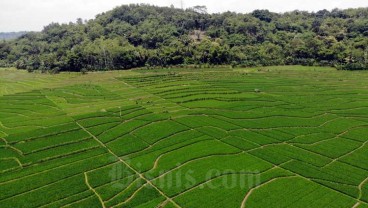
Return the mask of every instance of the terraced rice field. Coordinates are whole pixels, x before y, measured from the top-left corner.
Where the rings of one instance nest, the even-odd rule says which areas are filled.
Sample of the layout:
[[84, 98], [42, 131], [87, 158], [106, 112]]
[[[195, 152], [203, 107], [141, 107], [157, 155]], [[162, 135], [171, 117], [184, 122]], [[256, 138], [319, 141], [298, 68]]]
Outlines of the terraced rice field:
[[241, 207], [337, 207], [368, 208], [368, 72], [343, 72], [325, 68], [312, 68], [294, 66], [251, 69], [166, 70], [106, 72], [83, 75], [68, 73], [57, 75], [30, 74], [19, 71], [0, 69], [0, 207], [189, 207]]

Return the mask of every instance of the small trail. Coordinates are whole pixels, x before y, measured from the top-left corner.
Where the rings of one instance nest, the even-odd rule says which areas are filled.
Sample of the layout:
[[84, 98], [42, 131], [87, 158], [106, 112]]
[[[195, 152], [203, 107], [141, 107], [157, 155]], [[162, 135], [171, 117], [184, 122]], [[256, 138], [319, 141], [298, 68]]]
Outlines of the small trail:
[[[72, 195], [67, 197], [62, 198], [40, 206], [37, 208], [45, 208], [52, 207], [52, 205], [57, 204], [65, 200], [67, 200], [75, 197], [76, 196], [81, 195], [79, 194], [84, 194], [88, 192], [90, 192], [89, 188], [87, 191], [82, 192], [75, 194]], [[85, 198], [81, 199], [83, 200], [78, 200], [62, 206], [62, 205], [59, 206], [64, 207], [65, 207], [72, 204], [77, 203], [81, 201], [87, 199]], [[87, 198], [92, 197], [94, 196], [92, 192]]]
[[249, 190], [245, 197], [244, 198], [241, 204], [240, 208], [245, 208], [246, 204], [247, 201], [253, 192], [258, 189], [268, 184], [280, 179], [293, 178], [298, 177], [296, 176], [287, 176], [285, 177], [280, 177], [272, 179], [271, 180], [267, 182], [257, 186]]
[[174, 204], [176, 208], [177, 207], [180, 208], [180, 206], [174, 201], [170, 198], [153, 184], [153, 183], [146, 178], [140, 173], [136, 170], [129, 164], [125, 161], [123, 160], [113, 152], [102, 142], [90, 132], [77, 122], [75, 123], [82, 128], [85, 131], [93, 137], [102, 147], [106, 148], [107, 151], [111, 154], [115, 156], [120, 161], [123, 163], [137, 174], [141, 178], [145, 181], [155, 189], [163, 196], [168, 200]]
[[132, 183], [123, 190], [110, 198], [105, 201], [108, 203], [115, 199], [121, 194], [125, 192], [125, 191], [130, 189], [131, 187], [135, 185], [135, 182], [137, 182], [139, 178], [136, 178]]
[[[130, 129], [132, 130], [128, 133], [120, 136], [123, 136], [128, 134], [132, 134], [132, 136], [134, 132], [149, 125], [154, 125], [152, 124], [158, 123], [166, 120], [162, 119], [159, 119], [161, 120], [158, 120], [146, 123], [143, 125], [141, 125], [132, 129]], [[108, 141], [108, 142], [105, 143], [108, 144], [109, 144], [115, 141], [121, 137], [115, 137], [117, 138], [113, 138], [113, 139]], [[134, 120], [135, 120], [135, 118], [132, 119], [124, 121], [126, 122], [120, 123], [123, 124], [129, 121]], [[148, 143], [143, 140], [142, 141], [144, 142], [148, 144]], [[137, 119], [137, 120], [141, 120], [139, 119]], [[94, 134], [93, 137], [95, 137]], [[79, 123], [78, 125], [80, 125]]]
[[358, 202], [355, 204], [354, 205], [352, 208], [358, 208], [361, 204], [362, 203]]
[[363, 195], [362, 188], [363, 190], [363, 185], [368, 182], [368, 177], [360, 183], [358, 187], [359, 191], [359, 198], [358, 198], [360, 201]]
[[5, 147], [6, 147], [13, 150], [13, 151], [17, 152], [20, 156], [24, 156], [24, 153], [20, 150], [14, 147], [9, 144], [6, 144]]
[[88, 177], [86, 171], [84, 174], [85, 178], [85, 182], [89, 189], [93, 192], [94, 192], [94, 193], [98, 198], [103, 208], [107, 208], [106, 207], [101, 197], [92, 187], [89, 183], [88, 181]]
[[[0, 185], [8, 184], [9, 183], [18, 181], [24, 179], [40, 174], [56, 170], [59, 168], [67, 167], [67, 166], [75, 164], [85, 160], [91, 159], [90, 158], [86, 158], [84, 159], [78, 160], [71, 163], [68, 163], [63, 165], [48, 169], [38, 172], [34, 173], [24, 176], [17, 178], [11, 179], [6, 181], [0, 182]], [[96, 155], [91, 158], [96, 158], [99, 157], [104, 154], [108, 154], [106, 153], [101, 153], [103, 154]], [[31, 167], [33, 166], [29, 166], [27, 168]], [[38, 165], [37, 163], [36, 165]]]
[[202, 157], [191, 160], [188, 161], [174, 168], [169, 170], [163, 174], [158, 176], [151, 180], [156, 180], [165, 176], [172, 172], [181, 168], [184, 167], [184, 166], [194, 162], [209, 158], [214, 157], [223, 156], [240, 155], [244, 153], [245, 152], [237, 152], [239, 153], [227, 154], [221, 154], [209, 155]]
[[174, 149], [172, 149], [163, 153], [157, 157], [154, 163], [154, 166], [149, 170], [145, 172], [147, 172], [151, 171], [157, 168], [159, 162], [161, 158], [165, 156], [175, 152], [175, 151], [189, 147], [205, 141], [212, 141], [210, 140], [201, 140], [191, 143], [178, 147]]
[[9, 157], [7, 158], [0, 158], [0, 162], [2, 160], [12, 160], [16, 161], [21, 168], [23, 168], [23, 166], [19, 159], [15, 157]]
[[212, 178], [202, 182], [180, 193], [173, 197], [174, 198], [180, 197], [181, 196], [198, 188], [204, 187], [204, 185], [213, 181], [220, 178], [233, 175], [256, 175], [268, 172], [275, 168], [274, 166], [273, 168], [266, 170], [262, 172], [244, 172], [230, 173], [226, 173]]
[[336, 139], [340, 138], [351, 131], [351, 130], [358, 129], [363, 127], [367, 127], [367, 125], [362, 125], [360, 126], [355, 126], [347, 129], [343, 132], [339, 134], [334, 137], [327, 139], [322, 140], [312, 143], [306, 144], [302, 144], [304, 145], [311, 146], [320, 144], [327, 141]]
[[345, 157], [350, 155], [366, 146], [368, 144], [368, 140], [365, 142], [359, 147], [345, 154], [340, 156], [340, 157], [333, 159], [330, 163], [326, 164], [323, 168], [329, 165], [330, 165], [335, 162]]
[[155, 160], [153, 168], [150, 170], [153, 170], [157, 168], [159, 160], [165, 155], [171, 153], [169, 152], [161, 155]]
[[120, 203], [113, 206], [112, 207], [112, 208], [119, 207], [129, 202], [134, 199], [134, 198], [141, 190], [147, 186], [147, 183], [145, 184], [139, 188], [127, 199], [123, 202]]
[[[9, 144], [9, 142], [4, 138], [0, 138], [0, 139], [4, 141], [5, 145], [3, 147], [11, 149], [16, 152], [21, 156], [24, 156], [24, 153], [20, 150], [16, 148]], [[22, 165], [21, 165], [22, 167], [24, 166]]]
[[[81, 199], [65, 205], [61, 206], [61, 208], [69, 208], [73, 205], [77, 204], [86, 200], [88, 200], [93, 197], [95, 196], [93, 194], [85, 198], [83, 198]], [[46, 207], [48, 206], [42, 206], [42, 208]]]
[[[275, 167], [278, 167], [282, 169], [290, 172], [296, 175], [297, 176], [302, 178], [313, 183], [320, 185], [334, 192], [339, 193], [348, 197], [352, 199], [358, 200], [358, 202], [366, 204], [368, 203], [362, 201], [359, 199], [353, 197], [347, 194], [337, 190], [329, 187], [325, 185], [318, 183], [312, 179], [299, 174], [299, 173], [294, 172], [280, 166], [283, 164], [280, 165]], [[257, 156], [254, 157], [256, 157], [262, 160], [262, 161], [266, 161], [267, 163], [267, 161]]]
[[[155, 148], [155, 146], [159, 143], [166, 141], [166, 139], [170, 139], [168, 138], [178, 135], [176, 134], [180, 134], [183, 133], [188, 132], [193, 130], [186, 130], [188, 131], [180, 132], [179, 132], [175, 134], [168, 137], [165, 137], [151, 144], [147, 147], [141, 150], [134, 152], [128, 154], [123, 156], [124, 157], [128, 157], [138, 155], [141, 153], [145, 153], [144, 152], [153, 148]], [[203, 136], [199, 136], [192, 139], [193, 140], [197, 139]], [[183, 143], [185, 142], [179, 142], [181, 143], [176, 143], [178, 144]], [[109, 143], [108, 141], [107, 145]], [[200, 140], [203, 141], [205, 140]]]

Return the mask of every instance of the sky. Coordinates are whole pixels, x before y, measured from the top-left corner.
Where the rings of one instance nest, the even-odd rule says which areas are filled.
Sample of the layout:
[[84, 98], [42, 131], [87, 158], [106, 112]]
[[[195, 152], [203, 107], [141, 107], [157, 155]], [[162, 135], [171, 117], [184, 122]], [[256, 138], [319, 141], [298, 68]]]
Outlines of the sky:
[[[128, 0], [0, 0], [0, 32], [27, 31], [40, 31], [45, 26], [52, 22], [67, 23], [71, 21], [75, 22], [77, 18], [88, 19], [94, 18], [98, 14], [110, 10], [119, 5], [134, 3], [144, 3], [162, 6], [168, 6], [173, 5], [181, 9], [181, 0], [138, 0], [134, 1]], [[330, 10], [336, 8], [344, 9], [347, 8], [368, 7], [368, 0], [255, 0], [227, 0], [223, 1], [219, 0], [183, 0], [184, 8], [200, 5], [206, 5], [209, 12], [214, 13], [229, 11], [233, 11], [243, 13], [248, 13], [256, 9], [267, 9], [274, 12], [282, 12], [296, 10], [319, 11], [317, 10], [326, 9]]]

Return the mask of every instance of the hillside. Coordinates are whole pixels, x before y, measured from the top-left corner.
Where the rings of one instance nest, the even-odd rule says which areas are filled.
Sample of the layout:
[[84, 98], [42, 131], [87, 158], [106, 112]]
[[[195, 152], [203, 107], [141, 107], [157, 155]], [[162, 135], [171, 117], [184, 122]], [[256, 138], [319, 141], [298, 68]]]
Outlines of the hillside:
[[28, 32], [0, 32], [0, 40], [10, 40], [18, 38], [27, 33]]
[[52, 23], [44, 28], [42, 32], [36, 33], [29, 33], [13, 41], [0, 44], [0, 66], [15, 66], [20, 69], [50, 71], [56, 72], [65, 71], [128, 69], [138, 67], [164, 67], [174, 65], [219, 65], [248, 66], [291, 65], [295, 64], [333, 66], [342, 69], [368, 69], [368, 8], [341, 10], [337, 9], [330, 11], [324, 10], [313, 13], [301, 11], [294, 11], [281, 14], [270, 12], [266, 10], [257, 10], [249, 14], [241, 14], [229, 12], [218, 14], [210, 14], [206, 12], [206, 8], [199, 6], [184, 10], [166, 7], [158, 7], [146, 5], [124, 5], [102, 14], [97, 15], [95, 19], [85, 22], [80, 19], [75, 23], [65, 24]]

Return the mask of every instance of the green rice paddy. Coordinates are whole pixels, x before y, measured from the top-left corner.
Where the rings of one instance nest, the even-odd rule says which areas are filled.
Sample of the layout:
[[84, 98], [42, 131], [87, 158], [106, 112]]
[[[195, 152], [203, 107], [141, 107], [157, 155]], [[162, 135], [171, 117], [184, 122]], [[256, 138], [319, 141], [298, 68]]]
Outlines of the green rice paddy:
[[341, 208], [345, 207], [368, 208], [368, 73], [338, 71], [328, 68], [289, 66], [285, 67], [267, 67], [251, 69], [174, 69], [98, 72], [85, 75], [74, 73], [64, 73], [57, 75], [30, 73], [8, 69], [0, 69], [0, 207], [161, 207], [206, 208], [261, 207], [332, 207]]

